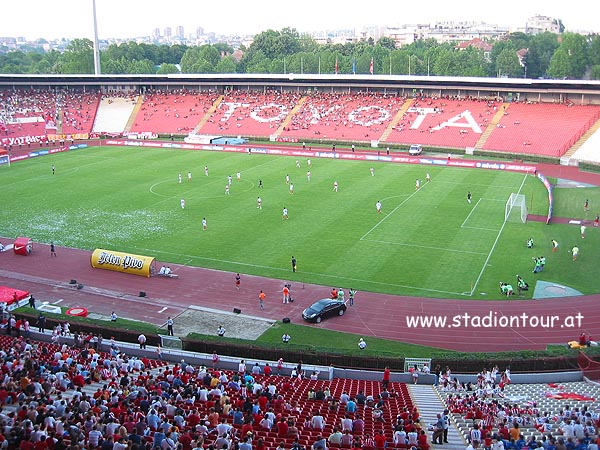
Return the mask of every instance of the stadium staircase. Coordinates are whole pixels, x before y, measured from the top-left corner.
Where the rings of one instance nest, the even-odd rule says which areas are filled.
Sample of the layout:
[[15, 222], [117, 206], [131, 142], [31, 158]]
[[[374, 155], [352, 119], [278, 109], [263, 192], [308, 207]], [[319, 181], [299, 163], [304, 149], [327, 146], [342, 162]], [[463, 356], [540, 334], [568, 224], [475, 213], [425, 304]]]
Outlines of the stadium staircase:
[[145, 96], [141, 95], [137, 97], [137, 101], [125, 126], [124, 131], [124, 133], [128, 133], [130, 131], [134, 124], [136, 120], [136, 118], [141, 109], [143, 105]]
[[289, 126], [295, 114], [297, 113], [307, 100], [307, 96], [303, 96], [290, 111], [286, 117], [282, 122], [276, 131], [274, 135], [277, 137], [281, 135], [285, 129], [285, 128]]
[[56, 120], [56, 125], [57, 129], [56, 130], [56, 134], [63, 134], [63, 127], [64, 115], [62, 109], [58, 109], [56, 115], [57, 115]]
[[215, 112], [225, 97], [221, 94], [214, 102], [210, 108], [196, 126], [191, 134], [198, 134], [208, 120]]
[[504, 115], [505, 110], [508, 106], [508, 103], [503, 103], [498, 109], [496, 113], [479, 139], [475, 145], [475, 149], [483, 149], [486, 142], [489, 137], [493, 132]]
[[[409, 384], [408, 388], [414, 404], [418, 407], [422, 428], [427, 430], [428, 425], [436, 422], [437, 418], [437, 414], [443, 412], [446, 407], [438, 395], [433, 386], [429, 385], [421, 385]], [[463, 450], [467, 445], [464, 440], [454, 421], [451, 418], [448, 431], [448, 443], [442, 446], [436, 445], [432, 445], [431, 449], [442, 448], [452, 450]], [[428, 430], [429, 440], [431, 441], [432, 432]]]
[[389, 124], [382, 134], [380, 138], [380, 142], [386, 142], [388, 138], [394, 129], [402, 119], [404, 115], [412, 105], [414, 100], [409, 99], [404, 102], [401, 108], [395, 116], [394, 118]]

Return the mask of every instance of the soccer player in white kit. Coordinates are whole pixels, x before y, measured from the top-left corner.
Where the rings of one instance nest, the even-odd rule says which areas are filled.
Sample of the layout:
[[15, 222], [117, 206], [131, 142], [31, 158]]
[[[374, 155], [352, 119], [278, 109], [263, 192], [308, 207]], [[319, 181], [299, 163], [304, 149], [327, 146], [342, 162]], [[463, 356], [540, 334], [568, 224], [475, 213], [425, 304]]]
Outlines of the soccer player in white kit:
[[381, 213], [382, 205], [380, 201], [377, 201], [376, 203], [376, 207], [377, 213]]
[[185, 209], [185, 199], [181, 199], [180, 202], [181, 208], [184, 209]]

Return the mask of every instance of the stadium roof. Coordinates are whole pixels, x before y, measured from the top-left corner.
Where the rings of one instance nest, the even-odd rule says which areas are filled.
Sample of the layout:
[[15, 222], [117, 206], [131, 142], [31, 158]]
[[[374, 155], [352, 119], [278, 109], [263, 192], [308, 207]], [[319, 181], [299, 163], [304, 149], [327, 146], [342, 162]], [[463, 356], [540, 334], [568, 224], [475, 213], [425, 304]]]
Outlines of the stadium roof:
[[592, 80], [570, 80], [507, 78], [422, 76], [353, 74], [290, 74], [183, 74], [149, 75], [28, 75], [19, 74], [0, 75], [0, 87], [11, 87], [15, 88], [61, 86], [86, 86], [161, 87], [165, 88], [181, 86], [198, 87], [231, 87], [238, 88], [262, 86], [267, 88], [294, 87], [301, 89], [346, 88], [354, 90], [408, 89], [412, 90], [425, 89], [429, 90], [434, 89], [446, 90], [451, 89], [511, 92], [542, 92], [568, 94], [583, 94], [593, 96], [600, 96], [600, 81]]

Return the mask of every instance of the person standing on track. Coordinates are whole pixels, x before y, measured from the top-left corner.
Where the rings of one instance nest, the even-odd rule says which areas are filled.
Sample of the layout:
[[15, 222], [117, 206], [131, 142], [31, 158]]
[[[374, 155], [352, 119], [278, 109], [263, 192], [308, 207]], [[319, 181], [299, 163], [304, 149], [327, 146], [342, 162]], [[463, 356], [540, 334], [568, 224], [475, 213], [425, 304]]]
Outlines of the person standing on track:
[[352, 288], [350, 288], [349, 293], [349, 306], [353, 306], [354, 304], [355, 294], [356, 296], [357, 291]]
[[173, 327], [174, 323], [173, 319], [169, 316], [165, 324], [166, 324], [169, 337], [170, 336], [174, 336], [174, 334]]
[[289, 302], [290, 297], [290, 293], [289, 289], [287, 285], [284, 285], [282, 292], [283, 298], [283, 303], [285, 304]]

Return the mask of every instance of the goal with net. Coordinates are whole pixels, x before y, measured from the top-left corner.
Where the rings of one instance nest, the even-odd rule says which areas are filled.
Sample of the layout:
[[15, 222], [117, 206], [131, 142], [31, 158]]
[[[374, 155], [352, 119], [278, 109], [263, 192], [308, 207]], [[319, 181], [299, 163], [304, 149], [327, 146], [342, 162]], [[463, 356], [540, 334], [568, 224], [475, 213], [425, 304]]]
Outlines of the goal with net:
[[527, 220], [528, 211], [526, 203], [525, 195], [512, 193], [511, 194], [506, 204], [505, 211], [505, 222], [518, 222], [525, 223]]

